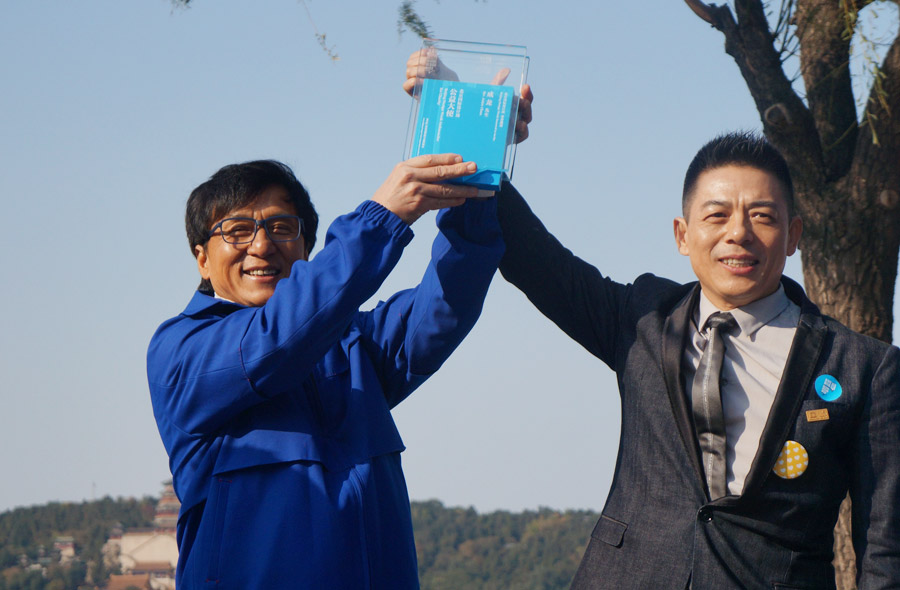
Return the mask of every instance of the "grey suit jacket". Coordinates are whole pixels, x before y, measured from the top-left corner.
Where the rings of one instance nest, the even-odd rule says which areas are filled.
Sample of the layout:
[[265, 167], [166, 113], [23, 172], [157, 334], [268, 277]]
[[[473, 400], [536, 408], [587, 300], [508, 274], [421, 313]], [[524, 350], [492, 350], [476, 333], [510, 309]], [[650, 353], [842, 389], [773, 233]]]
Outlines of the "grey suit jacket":
[[[541, 224], [515, 190], [507, 184], [499, 196], [501, 225], [508, 249], [500, 267], [504, 277], [523, 291], [542, 313], [616, 372], [622, 407], [621, 441], [611, 490], [573, 582], [573, 590], [613, 589], [684, 590], [690, 582], [693, 590], [761, 589], [833, 590], [833, 530], [841, 501], [849, 490], [853, 503], [853, 540], [857, 555], [859, 590], [900, 588], [900, 350], [852, 331], [820, 313], [795, 282], [783, 277], [786, 294], [801, 307], [801, 317], [788, 360], [742, 494], [710, 501], [705, 490], [700, 452], [682, 375], [682, 355], [699, 292], [697, 283], [685, 285], [644, 274], [628, 285], [616, 283], [564, 248]], [[798, 442], [807, 450], [810, 464], [802, 476], [790, 480], [777, 477], [772, 470], [786, 440]], [[820, 375], [835, 376], [843, 390], [835, 401], [824, 401], [813, 388]], [[806, 412], [827, 409], [827, 421], [821, 415]]]

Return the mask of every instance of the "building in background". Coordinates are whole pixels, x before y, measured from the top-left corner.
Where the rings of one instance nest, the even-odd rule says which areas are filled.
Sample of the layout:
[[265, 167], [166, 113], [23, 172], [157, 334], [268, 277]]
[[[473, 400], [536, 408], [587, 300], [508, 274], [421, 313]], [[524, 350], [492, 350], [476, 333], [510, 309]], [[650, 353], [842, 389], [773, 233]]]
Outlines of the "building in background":
[[61, 536], [56, 538], [54, 545], [54, 551], [59, 553], [59, 562], [61, 565], [65, 565], [73, 561], [76, 557], [74, 537], [68, 536]]
[[175, 495], [171, 480], [164, 483], [161, 497], [157, 504], [153, 527], [146, 528], [114, 529], [103, 549], [104, 564], [111, 569], [118, 567], [123, 574], [110, 576], [108, 590], [116, 590], [120, 588], [136, 587], [142, 590], [175, 590], [174, 573], [178, 558], [178, 550], [176, 536], [176, 526], [180, 503]]

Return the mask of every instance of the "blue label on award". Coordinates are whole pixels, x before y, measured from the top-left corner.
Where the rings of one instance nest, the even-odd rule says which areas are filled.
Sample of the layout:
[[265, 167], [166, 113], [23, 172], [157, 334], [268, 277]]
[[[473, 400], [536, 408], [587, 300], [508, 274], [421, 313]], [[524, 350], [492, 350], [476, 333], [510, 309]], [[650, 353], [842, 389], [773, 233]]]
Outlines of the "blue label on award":
[[430, 79], [424, 79], [422, 88], [411, 157], [425, 154], [458, 153], [467, 161], [474, 161], [478, 166], [478, 173], [451, 181], [492, 190], [499, 189], [501, 182], [506, 178], [504, 160], [510, 131], [509, 124], [514, 94], [513, 87]]

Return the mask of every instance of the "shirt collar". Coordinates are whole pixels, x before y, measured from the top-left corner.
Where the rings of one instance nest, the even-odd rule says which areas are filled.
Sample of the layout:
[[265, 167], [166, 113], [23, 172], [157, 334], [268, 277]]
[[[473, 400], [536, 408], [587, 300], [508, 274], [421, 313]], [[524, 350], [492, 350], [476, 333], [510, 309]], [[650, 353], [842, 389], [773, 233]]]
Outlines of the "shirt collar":
[[[778, 290], [772, 294], [748, 304], [730, 311], [740, 328], [742, 334], [751, 338], [759, 329], [769, 323], [786, 309], [791, 303], [784, 290], [783, 285], [779, 284]], [[711, 314], [721, 311], [706, 296], [701, 289], [699, 304], [699, 315], [697, 325], [699, 331], [704, 325]]]
[[217, 299], [225, 302], [237, 304], [233, 301], [228, 299], [221, 296], [217, 293], [213, 292], [213, 296]]

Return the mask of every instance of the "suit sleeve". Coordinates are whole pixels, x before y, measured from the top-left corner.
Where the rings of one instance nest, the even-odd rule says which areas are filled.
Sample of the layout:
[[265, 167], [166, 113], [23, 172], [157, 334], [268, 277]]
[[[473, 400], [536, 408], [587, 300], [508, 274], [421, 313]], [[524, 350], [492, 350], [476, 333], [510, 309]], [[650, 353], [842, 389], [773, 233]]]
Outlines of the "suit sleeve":
[[628, 293], [628, 287], [603, 276], [598, 269], [576, 256], [550, 234], [517, 191], [507, 183], [499, 195], [499, 218], [507, 250], [500, 264], [500, 270], [504, 278], [521, 290], [536, 307], [568, 335], [608, 365], [614, 367], [615, 344], [620, 311]]
[[289, 276], [279, 282], [272, 297], [261, 307], [241, 308], [222, 317], [195, 318], [180, 316], [163, 325], [152, 339], [148, 353], [148, 374], [155, 414], [160, 422], [166, 422], [191, 435], [208, 434], [226, 424], [244, 410], [273, 396], [292, 390], [310, 374], [317, 360], [337, 342], [362, 304], [372, 296], [395, 265], [413, 235], [408, 226], [386, 209], [369, 200], [354, 212], [337, 219], [330, 227], [323, 250], [311, 261], [296, 261]]
[[384, 393], [391, 408], [404, 399], [441, 366], [472, 328], [481, 312], [486, 294], [504, 249], [496, 212], [496, 198], [480, 201], [470, 201], [462, 206], [443, 210], [437, 216], [438, 233], [432, 245], [431, 258], [419, 286], [398, 293], [362, 316], [361, 329], [366, 347], [381, 380]]
[[859, 590], [875, 590], [900, 589], [900, 349], [890, 346], [874, 376], [869, 399], [861, 417], [856, 449], [856, 466], [850, 489], [852, 505], [852, 523], [854, 546], [856, 552]]

